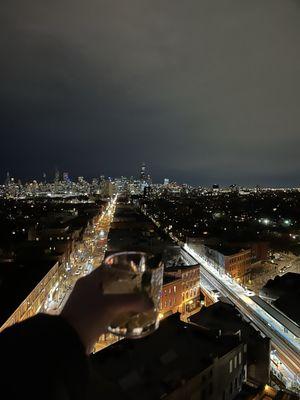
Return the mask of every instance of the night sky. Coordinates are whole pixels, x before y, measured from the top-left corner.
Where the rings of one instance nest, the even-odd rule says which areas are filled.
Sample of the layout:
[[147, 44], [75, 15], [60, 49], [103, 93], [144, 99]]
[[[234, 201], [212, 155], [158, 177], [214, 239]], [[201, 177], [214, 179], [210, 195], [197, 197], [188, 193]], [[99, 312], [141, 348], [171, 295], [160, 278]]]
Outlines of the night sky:
[[44, 170], [52, 179], [56, 165], [62, 171], [68, 171], [72, 177], [80, 175], [88, 177], [104, 175], [115, 176], [137, 174], [143, 161], [147, 163], [155, 180], [166, 178], [194, 184], [223, 184], [300, 185], [300, 2], [296, 0], [64, 0], [2, 0], [0, 14], [0, 128], [1, 136], [0, 181], [4, 180], [6, 171], [23, 179], [42, 176]]

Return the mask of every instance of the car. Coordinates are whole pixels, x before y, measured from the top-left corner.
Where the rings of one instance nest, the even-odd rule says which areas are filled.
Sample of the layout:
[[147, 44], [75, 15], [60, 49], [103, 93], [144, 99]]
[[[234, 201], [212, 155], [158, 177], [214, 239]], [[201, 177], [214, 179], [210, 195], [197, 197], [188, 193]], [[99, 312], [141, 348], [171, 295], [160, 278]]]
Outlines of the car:
[[250, 297], [253, 296], [255, 296], [255, 292], [252, 291], [247, 289], [245, 292], [246, 295]]

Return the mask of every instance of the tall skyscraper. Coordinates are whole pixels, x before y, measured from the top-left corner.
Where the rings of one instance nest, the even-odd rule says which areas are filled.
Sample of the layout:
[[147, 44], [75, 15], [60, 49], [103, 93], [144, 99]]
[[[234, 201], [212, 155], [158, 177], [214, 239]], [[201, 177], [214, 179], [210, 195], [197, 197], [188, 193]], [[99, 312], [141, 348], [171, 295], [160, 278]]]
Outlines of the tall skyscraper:
[[55, 171], [55, 175], [54, 182], [57, 183], [59, 182], [60, 178], [60, 174], [58, 169], [56, 167]]
[[9, 185], [10, 181], [10, 174], [11, 173], [7, 172], [5, 181], [5, 185]]
[[146, 167], [145, 163], [142, 163], [140, 174], [140, 180], [142, 181], [146, 181]]
[[64, 172], [63, 175], [63, 181], [65, 182], [69, 182], [70, 178], [69, 180], [69, 173], [68, 172]]

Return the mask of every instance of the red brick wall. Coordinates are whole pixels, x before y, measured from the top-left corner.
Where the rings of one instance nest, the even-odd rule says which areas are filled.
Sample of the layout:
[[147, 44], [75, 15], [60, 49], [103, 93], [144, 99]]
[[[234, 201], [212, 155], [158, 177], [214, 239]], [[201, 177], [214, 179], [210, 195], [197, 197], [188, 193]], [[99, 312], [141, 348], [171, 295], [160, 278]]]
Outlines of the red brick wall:
[[160, 306], [160, 311], [161, 313], [165, 313], [171, 310], [174, 312], [178, 311], [178, 309], [181, 303], [182, 293], [182, 281], [180, 278], [169, 283], [163, 285]]
[[229, 273], [234, 279], [242, 279], [249, 266], [251, 263], [251, 251], [249, 248], [248, 250], [244, 250], [240, 252], [230, 256], [226, 256], [225, 259], [225, 271]]
[[251, 244], [251, 248], [252, 252], [255, 257], [256, 261], [262, 260], [266, 260], [268, 257], [269, 247], [267, 242], [256, 242], [258, 243], [253, 243]]

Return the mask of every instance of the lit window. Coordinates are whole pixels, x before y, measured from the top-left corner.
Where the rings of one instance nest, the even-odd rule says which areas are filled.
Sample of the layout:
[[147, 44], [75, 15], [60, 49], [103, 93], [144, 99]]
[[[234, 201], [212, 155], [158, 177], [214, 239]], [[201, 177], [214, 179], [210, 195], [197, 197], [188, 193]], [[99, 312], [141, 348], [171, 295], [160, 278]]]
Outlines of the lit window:
[[240, 351], [239, 353], [239, 364], [241, 364], [242, 360], [242, 355]]
[[232, 360], [230, 360], [229, 367], [229, 373], [232, 373], [233, 369], [233, 364]]
[[234, 359], [234, 368], [238, 367], [237, 366], [237, 356], [235, 356]]

